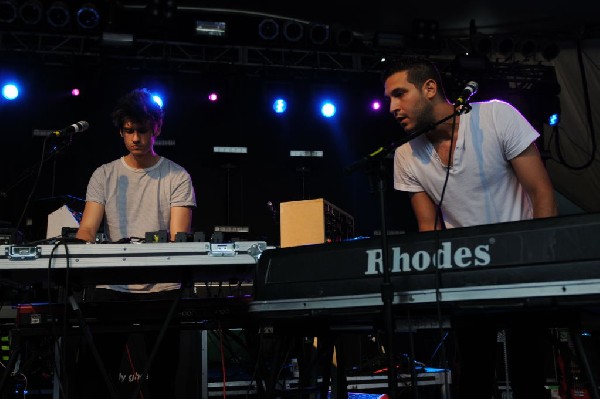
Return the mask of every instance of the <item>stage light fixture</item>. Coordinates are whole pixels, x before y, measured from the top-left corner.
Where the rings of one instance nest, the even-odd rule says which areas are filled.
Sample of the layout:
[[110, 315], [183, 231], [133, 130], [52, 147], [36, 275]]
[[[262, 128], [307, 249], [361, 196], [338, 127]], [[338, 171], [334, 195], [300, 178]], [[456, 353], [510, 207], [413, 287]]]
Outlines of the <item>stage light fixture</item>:
[[514, 40], [510, 37], [506, 37], [501, 39], [498, 43], [498, 52], [502, 55], [506, 57], [507, 57], [511, 56], [514, 52], [515, 45]]
[[22, 21], [27, 25], [36, 25], [42, 20], [43, 12], [43, 6], [41, 2], [37, 0], [26, 0], [19, 8], [19, 16]]
[[80, 94], [80, 90], [77, 88], [73, 88], [71, 91], [71, 95], [75, 97], [79, 96]]
[[541, 50], [540, 51], [543, 58], [547, 61], [551, 61], [556, 58], [559, 54], [560, 53], [560, 49], [559, 45], [553, 42], [547, 42], [545, 43], [544, 43], [540, 46]]
[[326, 43], [329, 39], [330, 31], [328, 25], [318, 24], [314, 24], [310, 26], [309, 33], [309, 37], [312, 44], [318, 45], [322, 45]]
[[132, 34], [119, 33], [109, 32], [102, 32], [102, 45], [123, 46], [133, 46], [134, 38]]
[[338, 28], [333, 32], [335, 32], [334, 37], [335, 44], [340, 47], [347, 47], [352, 44], [352, 43], [354, 39], [354, 34], [350, 29], [344, 28]]
[[259, 23], [258, 30], [259, 35], [262, 39], [267, 40], [272, 40], [276, 39], [279, 34], [279, 24], [275, 20], [271, 19], [264, 19]]
[[13, 83], [7, 83], [9, 84], [5, 84], [2, 88], [2, 96], [6, 99], [11, 101], [16, 99], [19, 95], [19, 90], [17, 86]]
[[2, 0], [0, 3], [0, 23], [6, 24], [10, 24], [14, 22], [17, 18], [18, 14], [18, 8], [16, 2], [11, 0]]
[[336, 111], [336, 106], [330, 101], [326, 101], [322, 103], [321, 108], [321, 113], [324, 117], [329, 118], [333, 117], [335, 115]]
[[287, 41], [292, 42], [297, 42], [301, 40], [303, 36], [304, 30], [303, 25], [296, 21], [286, 21], [283, 28], [283, 34]]
[[61, 1], [56, 1], [51, 4], [46, 13], [47, 21], [50, 25], [56, 28], [65, 28], [70, 22], [71, 14], [67, 4]]
[[378, 111], [382, 109], [382, 103], [378, 100], [373, 100], [371, 104], [371, 109], [374, 111]]
[[156, 94], [153, 94], [152, 97], [153, 101], [161, 108], [163, 108], [164, 103], [163, 100], [160, 95]]
[[209, 101], [214, 102], [216, 102], [218, 99], [218, 94], [215, 92], [211, 92], [208, 96]]
[[81, 6], [77, 12], [76, 19], [78, 24], [81, 28], [90, 30], [96, 28], [100, 23], [101, 16], [99, 11], [95, 5], [91, 3], [86, 3]]
[[195, 26], [196, 24], [195, 31], [196, 35], [201, 36], [223, 37], [227, 35], [227, 26], [226, 22], [222, 21], [209, 21], [195, 20]]
[[520, 42], [519, 47], [519, 51], [522, 56], [526, 59], [529, 59], [535, 56], [538, 47], [536, 42], [533, 40], [529, 39], [525, 39]]
[[282, 98], [278, 98], [276, 99], [275, 99], [272, 106], [275, 113], [280, 114], [284, 114], [287, 109], [287, 102]]

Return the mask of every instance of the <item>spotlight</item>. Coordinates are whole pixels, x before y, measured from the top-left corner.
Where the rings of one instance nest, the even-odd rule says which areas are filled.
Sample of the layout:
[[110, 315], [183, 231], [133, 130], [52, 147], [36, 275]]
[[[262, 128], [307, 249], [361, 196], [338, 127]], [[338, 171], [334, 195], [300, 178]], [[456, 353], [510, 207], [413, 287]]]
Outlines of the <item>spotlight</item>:
[[264, 19], [259, 23], [258, 30], [259, 35], [262, 39], [267, 40], [274, 40], [279, 34], [279, 25], [275, 20], [271, 19]]
[[99, 25], [100, 21], [100, 14], [98, 10], [94, 4], [90, 3], [85, 3], [81, 7], [77, 12], [76, 20], [79, 26], [84, 29], [94, 29]]
[[509, 37], [504, 37], [506, 38], [501, 39], [498, 44], [498, 50], [500, 54], [506, 57], [508, 57], [512, 55], [513, 54], [515, 45], [513, 39]]
[[336, 108], [334, 104], [329, 101], [327, 101], [322, 104], [321, 109], [321, 113], [324, 117], [329, 118], [333, 117], [334, 116], [336, 112]]
[[347, 47], [352, 44], [352, 43], [354, 39], [354, 34], [351, 30], [344, 28], [340, 28], [336, 30], [335, 29], [334, 41], [335, 39], [335, 44], [340, 47]]
[[556, 126], [560, 121], [560, 119], [559, 114], [553, 114], [549, 116], [548, 121], [549, 126]]
[[278, 114], [284, 114], [287, 109], [287, 102], [282, 98], [277, 98], [273, 103], [273, 110]]
[[552, 42], [547, 42], [541, 46], [541, 54], [543, 58], [547, 61], [550, 61], [554, 59], [558, 56], [560, 52], [560, 48], [559, 47], [556, 43]]
[[36, 25], [41, 21], [43, 13], [43, 7], [41, 2], [37, 0], [28, 0], [21, 4], [19, 8], [19, 15], [22, 21], [27, 25]]
[[153, 101], [157, 104], [158, 104], [160, 108], [163, 108], [163, 104], [164, 104], [162, 99], [159, 95], [155, 94], [153, 94], [152, 97]]
[[9, 84], [5, 84], [2, 88], [2, 94], [5, 99], [10, 100], [14, 100], [18, 97], [19, 93], [18, 87], [15, 84], [11, 83]]
[[309, 34], [310, 40], [313, 44], [317, 45], [321, 45], [327, 42], [329, 38], [329, 26], [321, 24], [315, 24], [310, 27]]
[[493, 47], [493, 40], [491, 36], [483, 35], [478, 37], [476, 37], [474, 45], [474, 49], [477, 54], [485, 55], [489, 55], [492, 51]]
[[75, 97], [79, 96], [80, 94], [80, 90], [77, 88], [73, 88], [71, 91], [71, 95]]
[[525, 39], [520, 43], [519, 47], [519, 51], [524, 58], [527, 59], [532, 58], [535, 54], [537, 50], [537, 43], [534, 41], [530, 39]]
[[8, 24], [13, 23], [16, 19], [18, 15], [17, 6], [15, 2], [11, 0], [2, 0], [0, 3], [0, 23]]
[[60, 1], [56, 1], [48, 8], [46, 14], [48, 23], [52, 26], [56, 28], [64, 28], [69, 24], [71, 15], [68, 6], [64, 2]]
[[374, 100], [371, 104], [371, 108], [373, 111], [377, 111], [381, 110], [382, 106], [382, 103], [378, 100]]
[[301, 40], [303, 35], [303, 26], [299, 22], [293, 21], [287, 21], [284, 25], [283, 30], [283, 34], [286, 39], [290, 42], [297, 42]]
[[209, 101], [214, 102], [216, 102], [218, 99], [218, 94], [215, 92], [211, 92], [208, 96]]

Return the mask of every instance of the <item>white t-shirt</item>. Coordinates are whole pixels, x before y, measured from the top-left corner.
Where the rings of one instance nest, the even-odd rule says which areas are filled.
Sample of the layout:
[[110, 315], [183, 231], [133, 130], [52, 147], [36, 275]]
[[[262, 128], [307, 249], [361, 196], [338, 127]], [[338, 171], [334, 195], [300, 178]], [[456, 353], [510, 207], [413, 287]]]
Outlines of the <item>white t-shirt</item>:
[[[183, 167], [161, 156], [159, 161], [152, 167], [144, 169], [136, 169], [126, 165], [124, 157], [98, 167], [91, 177], [87, 188], [86, 201], [92, 201], [104, 205], [105, 209], [104, 225], [106, 235], [110, 241], [117, 241], [123, 238], [144, 238], [146, 232], [150, 232], [169, 229], [170, 221], [170, 208], [176, 206], [196, 206], [195, 194], [190, 176]], [[154, 292], [178, 288], [179, 284], [138, 284], [126, 286], [114, 285], [109, 288], [119, 291], [128, 292]]]
[[[468, 113], [461, 115], [456, 146], [453, 156], [453, 161], [442, 206], [442, 211], [446, 227], [460, 227], [520, 220], [532, 218], [533, 213], [531, 201], [522, 186], [520, 185], [509, 161], [525, 150], [540, 135], [512, 105], [501, 101], [493, 100], [488, 102], [472, 103], [472, 110]], [[425, 135], [421, 135], [396, 149], [394, 161], [394, 189], [411, 192], [425, 191], [437, 205], [440, 201], [447, 168], [442, 163], [432, 144]]]

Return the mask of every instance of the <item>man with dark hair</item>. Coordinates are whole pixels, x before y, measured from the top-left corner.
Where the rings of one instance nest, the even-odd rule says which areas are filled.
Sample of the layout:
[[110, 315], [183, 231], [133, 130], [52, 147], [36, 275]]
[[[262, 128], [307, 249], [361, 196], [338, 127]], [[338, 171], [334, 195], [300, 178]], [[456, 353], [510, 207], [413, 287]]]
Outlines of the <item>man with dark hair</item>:
[[[384, 75], [385, 96], [390, 100], [389, 110], [408, 135], [431, 128], [395, 150], [394, 165], [394, 189], [407, 192], [417, 220], [419, 231], [427, 231], [555, 216], [557, 212], [552, 185], [535, 144], [539, 135], [526, 119], [510, 104], [497, 100], [468, 104], [453, 104], [446, 98], [439, 73], [435, 65], [426, 58], [393, 59]], [[482, 318], [461, 326], [457, 331], [461, 367], [458, 379], [460, 399], [492, 397], [496, 328], [494, 317], [489, 317], [490, 323], [484, 323]], [[543, 380], [517, 386], [526, 376], [518, 375], [514, 378], [516, 398], [544, 398]], [[522, 339], [522, 334], [515, 334], [515, 341]], [[437, 123], [452, 114], [456, 115], [441, 123]], [[525, 366], [518, 363], [514, 369]]]
[[[152, 94], [146, 89], [137, 89], [128, 93], [119, 100], [112, 114], [112, 120], [124, 142], [129, 154], [96, 169], [89, 182], [86, 195], [86, 204], [76, 238], [93, 243], [103, 220], [105, 234], [110, 242], [128, 241], [132, 239], [143, 239], [146, 233], [168, 229], [170, 240], [174, 242], [177, 232], [191, 232], [192, 209], [196, 204], [191, 178], [183, 167], [157, 154], [154, 149], [154, 144], [161, 131], [163, 120], [163, 110], [154, 100]], [[123, 376], [133, 376], [134, 381], [144, 369], [144, 364], [134, 364], [127, 346], [128, 334], [97, 334], [94, 338], [113, 384], [123, 386], [127, 381]], [[91, 302], [122, 301], [175, 300], [180, 293], [180, 282], [147, 284], [109, 285], [96, 286], [92, 293], [85, 298]], [[151, 398], [174, 397], [175, 376], [179, 349], [178, 331], [169, 331], [161, 342], [148, 376]], [[84, 392], [86, 398], [108, 398], [107, 387], [98, 370], [89, 364], [91, 360], [87, 358], [89, 370], [79, 370], [85, 373]], [[149, 331], [144, 337], [148, 354], [154, 346], [158, 337], [158, 331]], [[124, 353], [128, 355], [130, 370], [120, 375], [119, 366]], [[119, 389], [125, 397], [131, 397], [131, 389]]]

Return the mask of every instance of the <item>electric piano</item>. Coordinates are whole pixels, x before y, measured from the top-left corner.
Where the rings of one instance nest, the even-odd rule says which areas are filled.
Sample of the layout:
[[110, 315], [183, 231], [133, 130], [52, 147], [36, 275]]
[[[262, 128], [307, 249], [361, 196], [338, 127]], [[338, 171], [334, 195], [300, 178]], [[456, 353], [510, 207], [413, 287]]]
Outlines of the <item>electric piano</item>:
[[[433, 232], [412, 233], [388, 237], [388, 262], [393, 293], [392, 304], [394, 309], [473, 309], [488, 311], [498, 308], [535, 308], [554, 309], [558, 306], [597, 305], [600, 301], [600, 214], [582, 214], [551, 218], [486, 225]], [[254, 283], [254, 300], [250, 305], [250, 311], [262, 317], [293, 318], [304, 316], [328, 318], [334, 315], [368, 315], [379, 312], [382, 307], [383, 264], [380, 237], [361, 240], [275, 249], [264, 253], [257, 265]]]
[[16, 286], [49, 282], [55, 285], [64, 286], [68, 283], [71, 287], [79, 285], [180, 282], [252, 281], [255, 265], [261, 255], [267, 248], [266, 242], [257, 241], [229, 243], [188, 242], [105, 244], [58, 243], [54, 245], [0, 245], [0, 285]]

